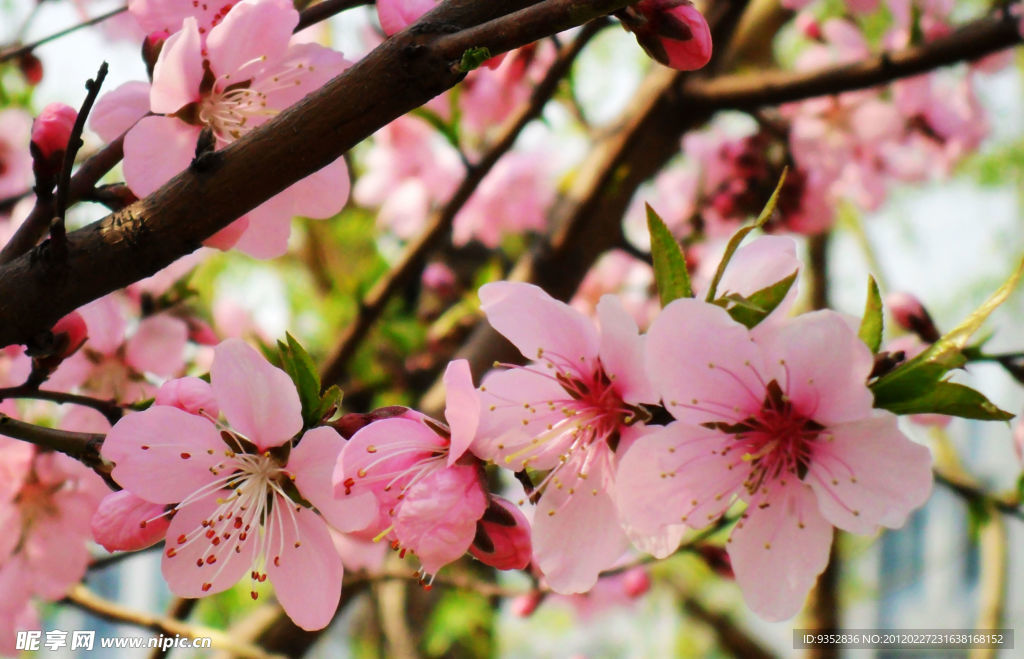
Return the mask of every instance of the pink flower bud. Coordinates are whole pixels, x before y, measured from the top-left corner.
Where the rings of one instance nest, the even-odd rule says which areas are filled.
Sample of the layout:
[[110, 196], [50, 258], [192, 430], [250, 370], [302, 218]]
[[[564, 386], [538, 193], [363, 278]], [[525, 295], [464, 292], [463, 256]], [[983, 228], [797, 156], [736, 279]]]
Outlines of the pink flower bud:
[[195, 377], [185, 377], [170, 380], [162, 385], [155, 396], [155, 404], [173, 406], [192, 414], [199, 415], [201, 411], [207, 415], [215, 418], [219, 413], [219, 407], [209, 383]]
[[78, 312], [73, 311], [59, 320], [53, 327], [51, 331], [60, 347], [59, 355], [62, 359], [68, 357], [78, 350], [87, 339], [88, 331], [85, 321]]
[[648, 592], [651, 586], [651, 580], [646, 568], [639, 566], [626, 571], [623, 575], [622, 586], [624, 591], [628, 597], [635, 599], [640, 597]]
[[822, 33], [820, 25], [816, 18], [811, 14], [807, 12], [803, 12], [798, 14], [795, 20], [795, 25], [798, 31], [806, 37], [810, 39], [818, 41], [822, 39]]
[[42, 63], [33, 53], [27, 53], [19, 57], [17, 64], [25, 79], [28, 84], [34, 86], [39, 84], [42, 80], [44, 72]]
[[521, 511], [512, 503], [500, 497], [491, 496], [488, 507], [477, 524], [476, 536], [470, 548], [470, 553], [481, 562], [498, 569], [523, 569], [532, 561], [532, 552], [529, 523]]
[[515, 597], [512, 601], [511, 608], [514, 615], [525, 618], [529, 616], [534, 612], [541, 602], [543, 598], [542, 593], [534, 591], [528, 594]]
[[206, 322], [193, 318], [187, 320], [188, 328], [188, 337], [190, 341], [202, 345], [216, 346], [221, 340], [213, 329]]
[[62, 154], [66, 149], [78, 111], [62, 103], [51, 103], [45, 107], [33, 122], [31, 141], [45, 159], [49, 160], [57, 154]]
[[165, 505], [155, 504], [142, 499], [125, 490], [108, 494], [102, 501], [91, 519], [91, 527], [94, 539], [109, 551], [135, 551], [151, 546], [164, 538], [171, 521], [165, 516]]
[[899, 326], [916, 334], [927, 343], [933, 343], [940, 338], [940, 334], [928, 312], [916, 297], [908, 293], [894, 292], [886, 296], [886, 303], [894, 319]]
[[701, 13], [687, 0], [643, 0], [617, 14], [626, 28], [634, 33], [639, 44], [652, 58], [665, 65], [678, 70], [695, 70], [707, 65], [712, 53], [712, 39], [709, 26]]
[[422, 282], [425, 287], [442, 295], [449, 295], [454, 289], [456, 282], [456, 277], [453, 271], [445, 264], [438, 262], [433, 262], [424, 269], [422, 276]]

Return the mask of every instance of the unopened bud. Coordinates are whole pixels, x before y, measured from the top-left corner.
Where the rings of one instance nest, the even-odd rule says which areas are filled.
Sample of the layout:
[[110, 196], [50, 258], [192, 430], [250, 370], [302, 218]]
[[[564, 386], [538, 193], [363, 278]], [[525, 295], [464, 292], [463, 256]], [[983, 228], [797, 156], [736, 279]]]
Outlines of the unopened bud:
[[651, 586], [651, 579], [646, 568], [639, 566], [626, 571], [623, 575], [622, 587], [627, 596], [633, 599], [638, 598], [647, 593]]
[[512, 503], [500, 497], [492, 496], [487, 509], [477, 524], [477, 532], [469, 551], [475, 558], [492, 567], [503, 570], [523, 569], [532, 561], [532, 548], [530, 538], [529, 523], [521, 511]]
[[91, 520], [91, 529], [95, 540], [109, 551], [136, 551], [151, 546], [164, 538], [170, 523], [167, 517], [164, 505], [151, 503], [125, 490], [108, 494], [101, 502]]
[[511, 609], [514, 615], [525, 618], [529, 616], [534, 612], [541, 602], [543, 598], [543, 594], [535, 591], [528, 594], [515, 597], [512, 601], [511, 605]]
[[55, 183], [60, 170], [77, 115], [76, 110], [62, 103], [51, 103], [45, 107], [35, 119], [32, 126], [30, 151], [33, 159], [33, 170], [38, 186], [47, 190], [51, 189]]
[[42, 63], [33, 53], [29, 52], [20, 56], [17, 63], [20, 70], [25, 79], [28, 84], [33, 86], [37, 85], [42, 81], [44, 70]]
[[816, 18], [808, 12], [802, 12], [795, 18], [795, 25], [798, 31], [810, 40], [820, 41], [822, 38], [822, 33], [820, 25]]
[[219, 413], [219, 407], [210, 384], [197, 377], [183, 377], [165, 382], [156, 393], [154, 404], [176, 407], [191, 414], [198, 415], [202, 412], [216, 418]]
[[933, 343], [941, 337], [930, 315], [919, 300], [909, 293], [895, 292], [886, 296], [886, 302], [894, 319], [899, 326], [916, 334], [926, 343]]
[[633, 32], [642, 48], [654, 59], [665, 65], [678, 70], [695, 70], [707, 65], [712, 53], [712, 40], [709, 26], [701, 13], [688, 0], [643, 0], [616, 14], [627, 29]]
[[61, 359], [69, 357], [80, 348], [87, 338], [88, 330], [85, 321], [78, 312], [74, 311], [61, 318], [51, 329], [57, 345], [57, 353]]

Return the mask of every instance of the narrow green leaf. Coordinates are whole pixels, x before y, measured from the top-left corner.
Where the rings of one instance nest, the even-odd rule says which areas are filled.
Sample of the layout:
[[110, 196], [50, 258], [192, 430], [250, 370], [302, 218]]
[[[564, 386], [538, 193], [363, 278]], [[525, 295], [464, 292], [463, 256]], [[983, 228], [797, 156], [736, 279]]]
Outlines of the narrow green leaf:
[[717, 287], [731, 259], [745, 237], [754, 230], [763, 226], [775, 211], [779, 195], [787, 176], [788, 168], [783, 170], [778, 183], [767, 203], [758, 217], [752, 224], [742, 227], [731, 237], [713, 278], [708, 290], [706, 301], [713, 302], [716, 298]]
[[682, 248], [660, 217], [648, 203], [646, 206], [648, 227], [651, 241], [651, 253], [655, 276], [662, 308], [675, 299], [694, 297]]
[[878, 286], [873, 276], [869, 276], [867, 297], [864, 314], [861, 322], [858, 334], [861, 339], [873, 353], [877, 353], [881, 345], [883, 330], [883, 306]]
[[282, 365], [295, 384], [298, 392], [302, 408], [302, 413], [305, 427], [309, 428], [318, 423], [323, 416], [319, 374], [311, 357], [291, 334], [286, 334], [287, 343], [279, 341], [278, 345], [281, 352]]
[[875, 406], [889, 409], [893, 405], [926, 395], [931, 387], [937, 384], [948, 371], [966, 364], [966, 358], [963, 353], [968, 341], [992, 312], [1007, 299], [1018, 283], [1024, 269], [1023, 260], [1008, 280], [958, 326], [942, 337], [929, 348], [913, 359], [880, 378], [870, 385], [875, 397]]
[[730, 294], [718, 299], [713, 303], [724, 307], [733, 319], [751, 329], [758, 324], [773, 311], [782, 301], [796, 280], [798, 271], [794, 271], [791, 275], [777, 282], [759, 290], [747, 297], [737, 294]]
[[892, 412], [898, 414], [910, 414], [933, 413], [972, 419], [995, 421], [1005, 421], [1011, 419], [1014, 415], [998, 408], [981, 393], [964, 385], [946, 381], [940, 381], [930, 388], [928, 393], [913, 399], [895, 402], [882, 406]]

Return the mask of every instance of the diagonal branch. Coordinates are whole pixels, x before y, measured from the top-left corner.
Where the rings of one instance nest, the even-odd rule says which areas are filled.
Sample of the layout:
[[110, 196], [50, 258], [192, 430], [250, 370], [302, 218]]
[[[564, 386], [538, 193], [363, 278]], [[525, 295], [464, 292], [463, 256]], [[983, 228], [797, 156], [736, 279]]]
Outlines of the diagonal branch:
[[0, 434], [63, 453], [82, 462], [93, 469], [103, 469], [103, 462], [100, 456], [100, 448], [105, 437], [104, 434], [75, 432], [42, 427], [20, 421], [4, 414], [0, 414]]
[[[278, 192], [323, 167], [387, 123], [436, 96], [459, 81], [460, 41], [448, 41], [439, 47], [442, 38], [499, 17], [503, 20], [491, 23], [495, 35], [474, 33], [472, 44], [498, 53], [502, 48], [523, 45], [591, 19], [598, 18], [629, 4], [628, 0], [546, 0], [538, 4], [525, 0], [480, 3], [475, 0], [447, 0], [415, 25], [388, 40], [348, 70], [294, 106], [216, 153], [202, 171], [185, 170], [145, 199], [67, 236], [68, 258], [56, 261], [47, 242], [0, 268], [0, 346], [31, 341], [69, 311], [103, 295], [152, 274], [199, 247], [202, 241]], [[531, 31], [514, 27], [516, 10], [535, 4], [551, 12], [551, 22], [530, 21]]]

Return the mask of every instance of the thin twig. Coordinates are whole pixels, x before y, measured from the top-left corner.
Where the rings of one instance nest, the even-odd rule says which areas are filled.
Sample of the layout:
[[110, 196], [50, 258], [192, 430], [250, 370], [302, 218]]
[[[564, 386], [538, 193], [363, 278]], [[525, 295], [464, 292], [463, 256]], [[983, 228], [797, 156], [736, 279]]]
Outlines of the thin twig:
[[369, 4], [372, 4], [373, 0], [324, 0], [304, 9], [300, 13], [300, 20], [294, 31], [299, 31], [349, 9]]
[[968, 500], [991, 504], [998, 511], [1006, 515], [1014, 517], [1020, 520], [1024, 520], [1024, 512], [1020, 501], [992, 494], [964, 481], [958, 477], [942, 471], [934, 470], [935, 482], [945, 487], [960, 496]]
[[60, 404], [72, 404], [91, 408], [101, 413], [113, 426], [123, 415], [124, 409], [113, 400], [104, 400], [82, 395], [49, 390], [43, 390], [29, 386], [22, 385], [17, 387], [0, 388], [0, 401], [14, 398], [40, 400], [54, 402]]
[[178, 635], [192, 639], [210, 638], [214, 648], [229, 652], [232, 656], [256, 659], [266, 659], [283, 656], [269, 654], [257, 646], [237, 641], [229, 635], [217, 629], [187, 623], [168, 617], [137, 611], [100, 597], [81, 584], [76, 584], [69, 592], [64, 601], [88, 613], [109, 621], [125, 623], [172, 637]]
[[[199, 599], [189, 598], [175, 597], [168, 606], [166, 616], [169, 619], [178, 620], [182, 621], [187, 620], [198, 603]], [[158, 647], [153, 649], [149, 656], [150, 659], [162, 659], [168, 655], [170, 648]]]
[[65, 218], [71, 182], [71, 173], [77, 153], [83, 144], [81, 136], [87, 119], [97, 98], [108, 71], [108, 64], [105, 60], [100, 66], [95, 79], [91, 79], [86, 82], [87, 95], [76, 117], [64, 154], [61, 171], [57, 184], [55, 215], [54, 220], [50, 226], [51, 243], [54, 248], [58, 250], [58, 254], [66, 254], [66, 239]]
[[432, 215], [425, 229], [415, 241], [409, 244], [399, 260], [384, 277], [375, 284], [360, 303], [358, 314], [346, 330], [323, 370], [322, 378], [323, 386], [327, 387], [342, 380], [348, 362], [355, 353], [368, 331], [380, 316], [391, 297], [405, 286], [416, 273], [425, 256], [451, 228], [455, 218], [481, 182], [503, 155], [509, 151], [524, 128], [540, 114], [557, 89], [560, 82], [586, 44], [608, 22], [600, 20], [585, 25], [573, 43], [565, 47], [532, 92], [530, 97], [514, 116], [507, 120], [497, 139], [475, 165], [471, 167], [455, 192], [446, 204]]
[[94, 468], [102, 465], [99, 449], [104, 438], [103, 434], [75, 432], [42, 427], [20, 421], [4, 414], [0, 414], [0, 434], [64, 453]]
[[127, 5], [107, 12], [98, 16], [72, 26], [28, 44], [17, 46], [9, 46], [0, 51], [0, 63], [13, 59], [32, 52], [35, 48], [83, 28], [100, 23], [127, 10]]

